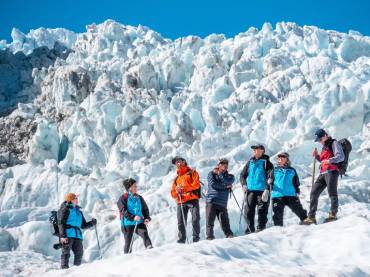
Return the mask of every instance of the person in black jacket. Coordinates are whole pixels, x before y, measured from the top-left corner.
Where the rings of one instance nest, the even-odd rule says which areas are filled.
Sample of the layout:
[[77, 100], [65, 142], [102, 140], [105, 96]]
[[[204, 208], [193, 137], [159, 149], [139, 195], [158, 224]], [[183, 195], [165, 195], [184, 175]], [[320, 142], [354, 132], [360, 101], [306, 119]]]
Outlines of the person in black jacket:
[[268, 197], [266, 202], [262, 200], [262, 194], [268, 195], [270, 190], [270, 183], [272, 182], [273, 166], [269, 160], [269, 156], [265, 154], [265, 147], [261, 144], [251, 146], [253, 152], [253, 156], [244, 167], [240, 175], [240, 182], [245, 195], [244, 217], [246, 221], [247, 227], [245, 233], [255, 232], [255, 227], [254, 220], [256, 207], [257, 207], [258, 217], [258, 221], [257, 232], [265, 229], [268, 220], [267, 217], [269, 204]]
[[89, 222], [86, 221], [82, 212], [80, 206], [78, 206], [78, 196], [73, 193], [68, 193], [65, 197], [65, 202], [63, 202], [59, 210], [57, 215], [60, 240], [62, 245], [61, 264], [61, 268], [64, 269], [69, 268], [70, 249], [74, 254], [74, 265], [78, 266], [81, 264], [83, 253], [83, 246], [82, 242], [83, 238], [82, 229], [89, 228], [95, 226], [97, 222], [94, 218]]
[[142, 238], [144, 242], [144, 246], [148, 249], [153, 248], [151, 241], [148, 234], [148, 230], [146, 226], [149, 222], [151, 220], [148, 207], [143, 197], [137, 194], [137, 188], [136, 181], [131, 178], [124, 180], [123, 184], [127, 192], [119, 198], [117, 203], [121, 216], [121, 230], [124, 235], [125, 240], [124, 253], [126, 254], [131, 252], [130, 247], [134, 232]]
[[234, 175], [228, 173], [228, 159], [221, 159], [218, 164], [216, 168], [208, 174], [208, 190], [206, 198], [206, 240], [214, 240], [214, 222], [217, 217], [220, 221], [222, 230], [227, 238], [233, 238], [233, 233], [230, 228], [228, 213], [227, 208], [227, 204], [232, 185], [235, 179]]

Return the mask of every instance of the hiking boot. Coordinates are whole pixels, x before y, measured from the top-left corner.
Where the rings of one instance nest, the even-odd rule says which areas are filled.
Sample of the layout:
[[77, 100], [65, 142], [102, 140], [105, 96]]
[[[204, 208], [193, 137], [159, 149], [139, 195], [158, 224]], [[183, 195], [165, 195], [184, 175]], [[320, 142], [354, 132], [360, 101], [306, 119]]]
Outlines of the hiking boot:
[[154, 247], [151, 245], [149, 245], [145, 248], [148, 249], [152, 249]]
[[195, 243], [199, 242], [200, 238], [199, 237], [197, 238], [193, 238], [193, 243]]
[[303, 220], [302, 225], [306, 225], [317, 224], [316, 219], [313, 217], [308, 216], [307, 218]]
[[337, 219], [336, 213], [330, 212], [328, 217], [324, 220], [324, 223], [333, 222], [331, 221], [336, 221]]
[[178, 242], [177, 243], [181, 244], [185, 244], [185, 240], [180, 239], [176, 241]]
[[228, 234], [226, 238], [234, 238], [234, 235], [232, 234], [229, 235]]
[[207, 237], [206, 240], [214, 240], [216, 238], [214, 237]]

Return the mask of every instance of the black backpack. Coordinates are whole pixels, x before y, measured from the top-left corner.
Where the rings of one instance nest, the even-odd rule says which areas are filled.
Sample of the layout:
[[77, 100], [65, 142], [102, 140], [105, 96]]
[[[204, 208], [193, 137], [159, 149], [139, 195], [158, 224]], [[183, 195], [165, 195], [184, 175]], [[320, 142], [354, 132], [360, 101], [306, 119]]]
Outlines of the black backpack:
[[[59, 237], [58, 219], [57, 218], [57, 211], [51, 211], [51, 214], [49, 218], [49, 221], [52, 226], [54, 231], [53, 235]], [[62, 244], [60, 242], [52, 245], [55, 250], [62, 248]]]
[[344, 159], [342, 162], [335, 164], [337, 165], [339, 169], [339, 173], [341, 176], [345, 175], [346, 172], [348, 167], [349, 159], [349, 155], [352, 150], [352, 145], [350, 141], [348, 139], [344, 138], [338, 141], [338, 142], [341, 146], [342, 147], [345, 158]]
[[58, 220], [57, 217], [57, 211], [51, 211], [51, 214], [49, 218], [49, 221], [52, 226], [54, 231], [53, 235], [60, 237], [59, 236]]

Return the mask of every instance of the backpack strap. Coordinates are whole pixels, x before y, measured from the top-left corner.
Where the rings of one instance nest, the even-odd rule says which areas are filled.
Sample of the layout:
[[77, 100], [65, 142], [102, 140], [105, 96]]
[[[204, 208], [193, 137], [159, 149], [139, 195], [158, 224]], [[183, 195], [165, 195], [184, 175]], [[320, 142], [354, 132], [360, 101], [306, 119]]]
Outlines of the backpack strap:
[[[191, 180], [191, 182], [193, 182], [192, 173], [193, 175], [193, 171], [191, 168], [187, 174], [190, 176]], [[176, 185], [178, 185], [177, 182], [177, 180], [179, 176], [176, 176], [175, 180], [174, 181]]]
[[191, 183], [193, 182], [192, 173], [193, 175], [193, 171], [191, 168], [188, 173], [189, 177], [190, 175]]
[[331, 151], [334, 156], [333, 145], [334, 141], [336, 141], [336, 139], [330, 138], [328, 142], [327, 146]]
[[[125, 192], [122, 196], [124, 202], [127, 202], [128, 200], [128, 192]], [[119, 211], [120, 216], [120, 220], [124, 219], [123, 218], [123, 215], [121, 211]]]
[[128, 192], [125, 192], [123, 195], [124, 202], [125, 201], [129, 200], [128, 199], [128, 194], [129, 196]]

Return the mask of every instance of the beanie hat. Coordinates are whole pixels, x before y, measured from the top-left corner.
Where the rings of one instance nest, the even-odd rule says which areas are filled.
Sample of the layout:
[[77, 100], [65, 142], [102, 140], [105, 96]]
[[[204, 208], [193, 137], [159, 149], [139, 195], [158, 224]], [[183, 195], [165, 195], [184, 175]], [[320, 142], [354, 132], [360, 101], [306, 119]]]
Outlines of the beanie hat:
[[78, 197], [76, 194], [72, 193], [67, 193], [65, 196], [65, 200], [66, 202], [70, 202]]
[[128, 191], [131, 186], [136, 183], [136, 182], [137, 181], [132, 178], [128, 178], [130, 179], [125, 179], [123, 182], [123, 184], [126, 190]]
[[180, 162], [186, 161], [185, 162], [187, 161], [183, 158], [179, 156], [177, 156], [173, 158], [172, 161], [171, 161], [174, 166], [178, 160]]

